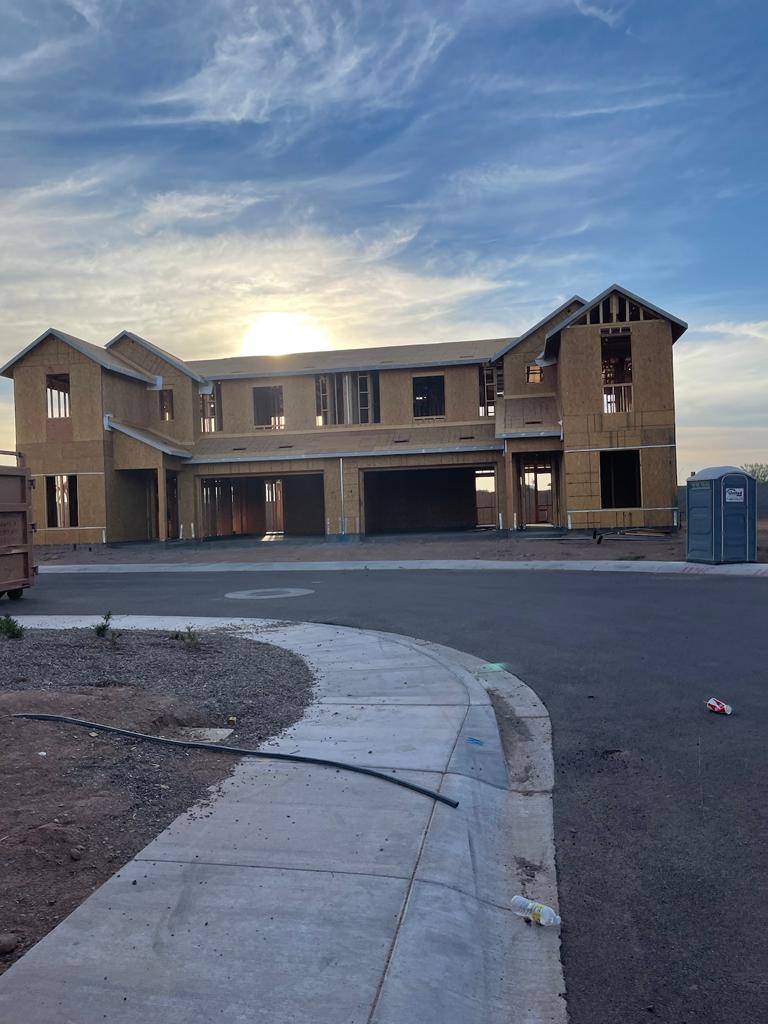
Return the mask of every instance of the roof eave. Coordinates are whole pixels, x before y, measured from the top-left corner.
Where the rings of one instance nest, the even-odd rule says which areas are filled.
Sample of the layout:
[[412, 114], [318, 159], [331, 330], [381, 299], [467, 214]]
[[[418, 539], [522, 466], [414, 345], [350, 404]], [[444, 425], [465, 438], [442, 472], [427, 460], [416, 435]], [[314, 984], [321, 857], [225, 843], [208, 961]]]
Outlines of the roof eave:
[[545, 325], [551, 319], [567, 308], [575, 302], [580, 303], [582, 307], [586, 301], [580, 295], [573, 295], [567, 300], [530, 328], [525, 333], [518, 337], [510, 340], [508, 344], [502, 349], [497, 352], [489, 361], [495, 361], [501, 358], [508, 352], [517, 347]]
[[207, 379], [199, 375], [189, 368], [183, 360], [163, 351], [152, 343], [131, 331], [123, 330], [105, 344], [105, 348], [109, 349], [118, 342], [121, 338], [126, 337], [161, 359], [173, 366], [197, 383], [208, 383]]
[[23, 358], [50, 335], [69, 346], [107, 371], [122, 374], [133, 378], [148, 384], [152, 384], [156, 381], [152, 376], [135, 370], [127, 366], [111, 367], [95, 358], [94, 352], [82, 347], [86, 342], [57, 329], [52, 327], [47, 329], [4, 365], [0, 369], [0, 375], [13, 379], [13, 375], [9, 371]]

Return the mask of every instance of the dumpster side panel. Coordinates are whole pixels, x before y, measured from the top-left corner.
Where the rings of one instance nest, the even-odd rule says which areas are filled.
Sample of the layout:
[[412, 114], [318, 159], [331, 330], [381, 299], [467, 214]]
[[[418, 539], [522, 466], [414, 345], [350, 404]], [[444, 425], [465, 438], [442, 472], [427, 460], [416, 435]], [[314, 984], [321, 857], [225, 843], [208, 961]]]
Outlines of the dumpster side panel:
[[32, 585], [34, 572], [32, 550], [31, 492], [31, 481], [29, 470], [22, 466], [12, 467], [0, 466], [0, 593], [23, 589]]

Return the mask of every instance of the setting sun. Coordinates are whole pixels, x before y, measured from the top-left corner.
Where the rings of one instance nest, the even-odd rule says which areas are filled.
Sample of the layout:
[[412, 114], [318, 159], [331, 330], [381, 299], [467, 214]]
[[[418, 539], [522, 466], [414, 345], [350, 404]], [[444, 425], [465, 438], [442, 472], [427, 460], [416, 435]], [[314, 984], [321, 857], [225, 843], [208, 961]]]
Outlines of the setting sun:
[[331, 348], [330, 338], [325, 330], [313, 322], [304, 314], [288, 312], [266, 312], [258, 315], [250, 324], [243, 338], [242, 347], [242, 355], [278, 355], [296, 352], [320, 350], [326, 350]]

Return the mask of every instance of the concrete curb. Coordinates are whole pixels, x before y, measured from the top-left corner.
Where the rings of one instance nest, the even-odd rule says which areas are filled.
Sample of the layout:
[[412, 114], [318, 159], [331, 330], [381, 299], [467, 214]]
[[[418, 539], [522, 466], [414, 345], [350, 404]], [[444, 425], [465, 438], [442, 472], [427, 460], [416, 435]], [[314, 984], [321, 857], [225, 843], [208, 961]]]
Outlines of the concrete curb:
[[254, 573], [371, 571], [552, 571], [639, 574], [680, 574], [690, 576], [741, 577], [768, 578], [768, 563], [754, 563], [714, 565], [673, 561], [575, 560], [569, 561], [507, 561], [468, 559], [461, 560], [324, 561], [316, 562], [250, 562], [192, 563], [117, 563], [54, 565], [43, 564], [38, 567], [41, 574], [205, 573], [249, 572]]
[[[501, 1024], [513, 1019], [530, 1024], [565, 1024], [567, 1015], [558, 930], [527, 927], [508, 908], [517, 891], [558, 906], [552, 802], [554, 775], [549, 716], [536, 694], [503, 667], [444, 646], [397, 634], [335, 626], [246, 618], [114, 616], [117, 629], [243, 628], [249, 635], [296, 651], [317, 671], [319, 699], [300, 723], [266, 747], [354, 761], [416, 777], [461, 801], [457, 810], [425, 800], [376, 782], [394, 794], [376, 792], [377, 815], [406, 814], [407, 833], [423, 832], [375, 995], [364, 1018], [371, 1024], [400, 1024], [407, 1020], [439, 1024]], [[79, 1024], [91, 1024], [117, 1008], [91, 977], [78, 980], [79, 960], [91, 956], [92, 932], [106, 905], [119, 903], [123, 887], [153, 872], [175, 893], [165, 875], [179, 869], [203, 871], [203, 853], [191, 853], [204, 826], [181, 817], [0, 979], [0, 1010], [22, 1009], [26, 1024], [43, 1024], [62, 992], [60, 961], [75, 938], [74, 984], [84, 1002]], [[237, 767], [232, 784], [252, 788], [263, 775], [255, 766], [268, 763], [278, 793], [311, 785], [295, 777], [304, 766], [279, 767], [279, 763], [244, 760]], [[439, 718], [452, 739], [447, 761], [424, 752], [417, 722], [407, 722], [421, 714]], [[100, 621], [98, 616], [29, 616], [24, 621], [28, 628], [89, 627]], [[366, 862], [366, 871], [326, 868], [324, 874], [376, 879], [392, 888], [398, 872]], [[396, 710], [392, 745], [379, 751], [364, 727], [366, 721], [384, 721]], [[146, 1003], [139, 1013], [148, 1024], [186, 1021], [164, 1005]], [[418, 693], [392, 686], [400, 664], [409, 666]], [[335, 1024], [360, 1019], [331, 1004], [326, 1011]], [[325, 1014], [318, 1006], [307, 1018], [300, 1011], [293, 1020], [325, 1022]], [[229, 789], [214, 806], [220, 813], [236, 797]], [[322, 861], [325, 838], [320, 828], [314, 855]], [[248, 850], [240, 848], [238, 870], [248, 865]], [[319, 781], [330, 785], [328, 769], [321, 769]], [[377, 678], [377, 658], [389, 675]], [[408, 762], [412, 749], [422, 750], [418, 761]], [[217, 882], [200, 874], [199, 886]], [[112, 1021], [140, 1019], [116, 1014]]]

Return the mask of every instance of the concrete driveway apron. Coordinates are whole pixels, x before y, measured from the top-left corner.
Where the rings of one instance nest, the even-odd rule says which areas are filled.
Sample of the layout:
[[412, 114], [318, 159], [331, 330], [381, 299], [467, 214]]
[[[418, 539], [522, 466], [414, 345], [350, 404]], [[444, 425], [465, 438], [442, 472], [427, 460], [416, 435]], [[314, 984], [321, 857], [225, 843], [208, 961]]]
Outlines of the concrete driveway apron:
[[[283, 625], [237, 620], [248, 635], [293, 649], [316, 671], [318, 700], [298, 724], [263, 749], [363, 764], [443, 792], [460, 801], [457, 810], [377, 779], [319, 766], [243, 759], [211, 803], [200, 805], [178, 819], [0, 979], [0, 1019], [8, 1024], [135, 1024], [187, 1024], [200, 1021], [341, 1024], [565, 1022], [565, 1001], [557, 931], [528, 927], [507, 908], [516, 891], [557, 903], [551, 818], [551, 757], [548, 716], [534, 694], [502, 669], [439, 646], [389, 634], [313, 624]], [[487, 686], [505, 698], [519, 741], [505, 755]], [[118, 628], [173, 628], [182, 620], [133, 617], [116, 619]], [[36, 623], [42, 626], [83, 625], [83, 618], [55, 617]], [[195, 629], [229, 624], [229, 620], [193, 619]]]

